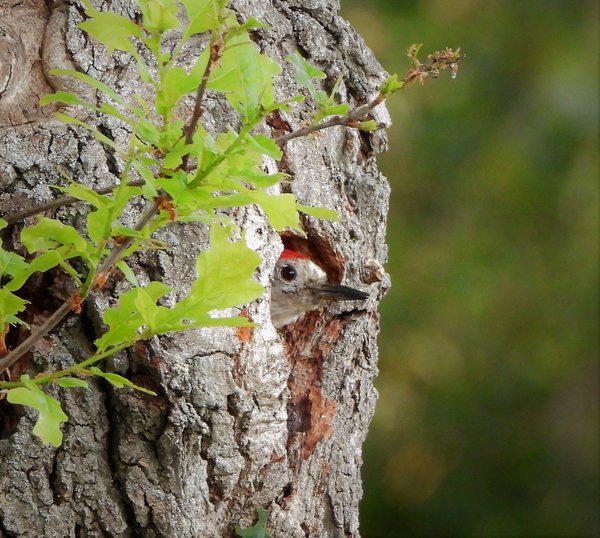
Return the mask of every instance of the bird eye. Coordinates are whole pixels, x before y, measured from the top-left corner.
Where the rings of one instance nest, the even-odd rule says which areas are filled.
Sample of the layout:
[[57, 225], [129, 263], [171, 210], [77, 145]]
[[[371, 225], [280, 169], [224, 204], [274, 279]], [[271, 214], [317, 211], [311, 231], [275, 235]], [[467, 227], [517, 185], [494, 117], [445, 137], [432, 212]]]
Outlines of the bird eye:
[[289, 282], [295, 279], [297, 275], [296, 269], [291, 265], [287, 264], [281, 267], [280, 274], [282, 279]]

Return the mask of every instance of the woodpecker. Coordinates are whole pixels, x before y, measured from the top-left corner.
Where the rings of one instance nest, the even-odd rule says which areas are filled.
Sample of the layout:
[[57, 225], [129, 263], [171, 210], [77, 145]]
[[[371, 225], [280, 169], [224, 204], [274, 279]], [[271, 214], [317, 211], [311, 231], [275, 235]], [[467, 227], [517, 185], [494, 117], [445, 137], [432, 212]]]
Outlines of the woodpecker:
[[326, 274], [318, 265], [302, 254], [289, 249], [285, 249], [276, 263], [273, 283], [271, 293], [271, 317], [273, 325], [279, 328], [296, 321], [307, 312], [320, 308], [329, 300], [341, 301], [362, 300], [367, 298], [369, 294], [347, 286], [329, 283]]

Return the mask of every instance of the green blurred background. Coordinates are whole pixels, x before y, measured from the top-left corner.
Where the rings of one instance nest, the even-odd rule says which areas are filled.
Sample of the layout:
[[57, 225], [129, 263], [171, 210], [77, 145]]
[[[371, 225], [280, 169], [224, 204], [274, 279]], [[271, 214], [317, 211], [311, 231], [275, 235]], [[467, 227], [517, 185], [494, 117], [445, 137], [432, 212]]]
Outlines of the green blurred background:
[[341, 13], [357, 28], [387, 70], [403, 76], [409, 66], [404, 52], [411, 43], [424, 42], [422, 53], [459, 45], [467, 55], [455, 80], [446, 75], [395, 94], [388, 102], [394, 125], [390, 130], [390, 151], [378, 160], [393, 187], [388, 235], [393, 286], [382, 305], [381, 362], [377, 384], [381, 396], [365, 450], [365, 496], [360, 509], [363, 537], [437, 536], [576, 537], [599, 536], [598, 305], [598, 3], [591, 1], [479, 0], [362, 1], [342, 0]]

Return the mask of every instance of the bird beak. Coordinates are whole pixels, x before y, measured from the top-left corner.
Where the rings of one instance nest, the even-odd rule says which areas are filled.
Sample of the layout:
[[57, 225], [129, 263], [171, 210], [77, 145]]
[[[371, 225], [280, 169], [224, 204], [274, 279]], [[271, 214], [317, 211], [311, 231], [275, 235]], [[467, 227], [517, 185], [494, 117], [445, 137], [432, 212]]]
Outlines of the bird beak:
[[313, 288], [313, 290], [324, 298], [339, 301], [364, 300], [368, 298], [369, 294], [364, 292], [347, 286], [335, 284], [326, 284]]

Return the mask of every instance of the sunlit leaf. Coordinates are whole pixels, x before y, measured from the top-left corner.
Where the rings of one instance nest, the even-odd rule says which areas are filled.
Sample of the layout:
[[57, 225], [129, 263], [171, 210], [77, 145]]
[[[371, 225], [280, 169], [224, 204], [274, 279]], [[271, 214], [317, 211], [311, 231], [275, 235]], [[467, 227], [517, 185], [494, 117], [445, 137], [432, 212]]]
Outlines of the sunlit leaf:
[[188, 14], [189, 25], [184, 32], [184, 40], [187, 40], [190, 36], [212, 30], [217, 31], [220, 27], [221, 14], [225, 5], [229, 2], [225, 0], [181, 0]]
[[90, 372], [95, 375], [101, 377], [105, 379], [110, 383], [117, 388], [121, 388], [128, 387], [151, 395], [156, 396], [156, 392], [153, 391], [135, 384], [128, 379], [120, 375], [113, 373], [109, 373], [101, 371], [98, 367], [95, 367], [90, 368]]
[[45, 217], [39, 217], [38, 222], [32, 226], [24, 228], [21, 232], [20, 238], [22, 243], [31, 253], [46, 250], [53, 249], [60, 245], [72, 246], [75, 251], [84, 257], [87, 253], [88, 249], [88, 244], [76, 229], [55, 219], [49, 219]]
[[109, 328], [104, 335], [95, 341], [95, 343], [99, 351], [103, 351], [112, 346], [125, 342], [135, 342], [139, 334], [139, 330], [144, 324], [144, 318], [137, 305], [138, 296], [143, 293], [155, 301], [160, 297], [172, 291], [169, 287], [159, 282], [153, 281], [143, 288], [134, 288], [123, 293], [120, 297], [117, 306], [109, 309], [104, 312], [103, 319]]
[[401, 80], [399, 82], [397, 74], [392, 74], [387, 78], [383, 84], [380, 89], [380, 93], [382, 97], [386, 97], [391, 94], [403, 88], [405, 84], [405, 82]]
[[62, 247], [55, 250], [49, 250], [38, 255], [29, 263], [27, 267], [17, 273], [14, 278], [5, 285], [5, 289], [14, 291], [20, 288], [33, 273], [38, 272], [45, 272], [52, 268], [60, 265], [70, 258], [78, 256], [77, 252], [71, 250], [67, 247]]
[[90, 20], [79, 23], [79, 27], [84, 31], [88, 33], [95, 39], [107, 47], [109, 54], [113, 53], [115, 49], [126, 51], [132, 53], [137, 52], [131, 41], [132, 37], [142, 38], [141, 29], [132, 21], [114, 12], [101, 12], [94, 10], [87, 9], [86, 13], [91, 16]]
[[130, 267], [125, 261], [121, 260], [116, 263], [116, 267], [122, 272], [126, 280], [131, 284], [135, 286], [139, 286], [137, 278]]
[[15, 324], [26, 324], [15, 316], [25, 310], [25, 305], [30, 302], [20, 298], [4, 288], [0, 288], [0, 331], [3, 330], [6, 323]]
[[312, 97], [316, 99], [316, 89], [313, 80], [314, 78], [323, 79], [326, 77], [325, 73], [309, 63], [296, 51], [287, 56], [286, 60], [294, 66], [295, 70], [295, 77], [297, 82], [308, 90]]
[[161, 309], [157, 326], [162, 323], [166, 326], [172, 325], [175, 327], [184, 328], [183, 320], [188, 320], [193, 323], [199, 320], [205, 322], [209, 311], [216, 309], [220, 310], [243, 304], [255, 299], [263, 293], [263, 287], [251, 277], [262, 260], [259, 255], [247, 247], [244, 240], [230, 242], [228, 238], [229, 232], [221, 226], [216, 225], [211, 228], [211, 247], [199, 254], [196, 265], [197, 277], [189, 294], [171, 309]]
[[247, 135], [245, 139], [251, 146], [262, 154], [267, 156], [275, 160], [281, 159], [282, 155], [281, 149], [273, 139], [262, 135]]
[[0, 247], [0, 277], [4, 275], [14, 276], [28, 267], [28, 263], [20, 256], [16, 253], [7, 251]]
[[40, 105], [44, 106], [51, 103], [60, 103], [70, 105], [78, 105], [82, 103], [80, 99], [75, 95], [69, 92], [62, 91], [58, 91], [52, 94], [47, 94], [41, 97], [39, 101]]
[[328, 220], [332, 221], [336, 221], [339, 219], [339, 215], [337, 211], [321, 207], [316, 207], [303, 205], [297, 203], [296, 206], [299, 211], [306, 214], [316, 218]]
[[161, 33], [167, 30], [179, 27], [179, 20], [177, 16], [177, 6], [174, 0], [137, 0], [143, 15], [144, 28], [148, 31]]
[[55, 381], [57, 385], [63, 388], [85, 388], [89, 389], [88, 383], [84, 380], [72, 377], [65, 376], [60, 378]]
[[273, 89], [274, 77], [282, 71], [280, 65], [272, 59], [261, 54], [247, 34], [243, 33], [233, 37], [228, 41], [220, 63], [209, 79], [208, 88], [224, 92], [228, 100], [237, 111], [245, 118], [251, 118], [256, 116], [260, 106], [270, 106], [273, 102]]
[[78, 125], [86, 129], [92, 133], [96, 139], [114, 149], [119, 152], [120, 150], [119, 146], [115, 142], [99, 131], [94, 127], [89, 124], [62, 112], [54, 112], [53, 115], [65, 123]]
[[67, 416], [63, 411], [59, 402], [42, 391], [39, 386], [31, 381], [28, 375], [22, 375], [20, 381], [26, 386], [7, 390], [7, 399], [10, 403], [23, 405], [37, 410], [39, 414], [35, 425], [32, 432], [39, 437], [44, 443], [48, 443], [58, 447], [62, 442], [62, 433], [60, 429], [60, 424], [68, 420]]

